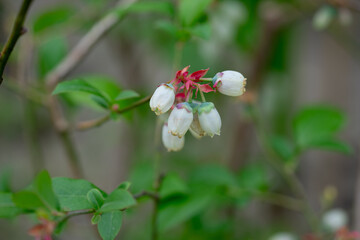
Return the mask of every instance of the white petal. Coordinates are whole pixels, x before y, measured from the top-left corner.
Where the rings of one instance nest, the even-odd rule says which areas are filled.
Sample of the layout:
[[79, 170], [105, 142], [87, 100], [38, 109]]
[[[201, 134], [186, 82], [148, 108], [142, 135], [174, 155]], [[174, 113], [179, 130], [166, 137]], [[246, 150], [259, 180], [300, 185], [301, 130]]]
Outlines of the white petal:
[[162, 141], [164, 145], [167, 149], [169, 151], [178, 151], [182, 149], [184, 145], [185, 138], [180, 138], [176, 136], [174, 136], [170, 133], [169, 132], [168, 125], [166, 124], [164, 124], [162, 131]]
[[169, 130], [174, 136], [183, 137], [189, 128], [193, 120], [193, 113], [184, 108], [177, 109], [179, 108], [175, 107], [171, 113], [168, 120], [168, 124]]
[[154, 93], [150, 100], [150, 106], [152, 110], [153, 111], [158, 115], [162, 114], [166, 112], [170, 109], [174, 102], [175, 98], [174, 88], [169, 86], [165, 84], [163, 84], [157, 88]]
[[220, 135], [221, 123], [221, 118], [219, 114], [215, 108], [214, 108], [209, 112], [201, 112], [203, 113], [199, 114], [199, 118], [200, 124], [202, 128], [208, 135], [212, 137], [216, 134], [216, 135]]
[[219, 84], [218, 90], [223, 94], [230, 96], [238, 96], [242, 95], [245, 91], [246, 80], [242, 74], [238, 72], [229, 70], [222, 72], [222, 76], [218, 78]]

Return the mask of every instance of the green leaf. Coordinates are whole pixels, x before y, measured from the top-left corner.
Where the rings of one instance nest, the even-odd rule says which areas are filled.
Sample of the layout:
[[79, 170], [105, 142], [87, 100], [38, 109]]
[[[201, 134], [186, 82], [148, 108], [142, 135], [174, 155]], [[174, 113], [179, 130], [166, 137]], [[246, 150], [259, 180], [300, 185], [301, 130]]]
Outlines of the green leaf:
[[104, 204], [100, 207], [100, 212], [107, 212], [115, 210], [120, 210], [128, 208], [136, 204], [136, 201], [131, 194], [127, 191], [123, 189], [116, 189], [106, 198]]
[[140, 95], [136, 92], [132, 90], [127, 90], [120, 92], [120, 93], [115, 99], [116, 101], [128, 99], [135, 98], [139, 97]]
[[[57, 178], [53, 178], [53, 185], [54, 191], [58, 198], [60, 202], [61, 209], [65, 211], [74, 211], [78, 210], [91, 209], [93, 208], [92, 204], [88, 201], [87, 197], [87, 193], [94, 188], [100, 190], [93, 184], [85, 180], [79, 179], [74, 179], [59, 177]], [[104, 198], [106, 197], [105, 193], [101, 192]]]
[[180, 194], [184, 194], [188, 192], [188, 189], [186, 185], [182, 179], [180, 179], [180, 177], [175, 174], [168, 174], [163, 180], [161, 185], [160, 194], [161, 198], [165, 198], [173, 195]]
[[101, 215], [99, 214], [94, 214], [92, 218], [91, 219], [91, 223], [94, 224], [98, 224], [99, 223], [101, 219]]
[[146, 2], [137, 2], [131, 5], [130, 6], [127, 10], [127, 12], [134, 13], [159, 13], [171, 16], [174, 15], [174, 9], [173, 4], [172, 4], [169, 2], [164, 2], [166, 1], [161, 2], [157, 1], [150, 1]]
[[294, 120], [293, 129], [297, 144], [301, 149], [303, 149], [316, 146], [319, 142], [322, 142], [326, 140], [333, 139], [333, 135], [344, 125], [345, 119], [344, 115], [338, 110], [333, 108], [327, 107], [312, 107], [305, 109], [298, 114]]
[[210, 4], [213, 0], [195, 0], [197, 1], [191, 0], [180, 0], [179, 11], [180, 20], [184, 26], [189, 26], [194, 24], [204, 13], [206, 9]]
[[239, 175], [239, 180], [240, 188], [247, 190], [254, 191], [262, 191], [262, 192], [268, 189], [269, 181], [266, 171], [266, 170], [262, 165], [256, 164], [249, 164], [241, 169]]
[[92, 95], [91, 94], [91, 99], [101, 107], [105, 109], [109, 109], [110, 107], [109, 103], [103, 98], [98, 96]]
[[98, 229], [99, 233], [103, 240], [111, 240], [115, 239], [119, 232], [122, 224], [122, 212], [120, 211], [113, 211], [102, 214], [100, 221], [98, 223]]
[[52, 94], [57, 94], [71, 92], [83, 92], [92, 94], [100, 97], [106, 99], [100, 92], [98, 89], [89, 84], [85, 81], [81, 79], [74, 79], [76, 80], [72, 80], [59, 83], [56, 87]]
[[98, 189], [94, 188], [95, 189], [91, 189], [87, 194], [87, 198], [89, 202], [90, 202], [94, 209], [98, 210], [103, 204], [104, 203], [104, 199], [101, 192]]
[[289, 162], [292, 158], [294, 156], [295, 152], [294, 146], [291, 145], [289, 141], [285, 138], [281, 136], [273, 136], [271, 139], [271, 144], [274, 150], [280, 157], [284, 162]]
[[198, 196], [192, 196], [188, 198], [185, 198], [179, 201], [175, 201], [169, 204], [169, 203], [164, 207], [160, 208], [158, 219], [158, 225], [159, 231], [165, 231], [176, 226], [205, 210], [211, 202], [211, 195], [202, 195]]
[[110, 77], [101, 75], [86, 75], [88, 76], [83, 76], [79, 79], [81, 79], [85, 81], [89, 84], [94, 87], [99, 91], [100, 91], [102, 95], [106, 97], [108, 100], [113, 101], [120, 92], [121, 89], [117, 84], [116, 80]]
[[34, 191], [38, 194], [39, 198], [46, 204], [46, 206], [59, 210], [59, 202], [55, 194], [54, 193], [52, 185], [52, 181], [48, 172], [44, 170], [39, 173], [36, 177], [33, 184]]
[[59, 36], [55, 36], [48, 39], [40, 45], [39, 49], [38, 60], [38, 71], [41, 78], [42, 78], [50, 71], [56, 66], [60, 63], [60, 62], [65, 56], [67, 52], [67, 46], [65, 38]]
[[134, 166], [130, 175], [130, 181], [132, 184], [132, 190], [134, 193], [139, 192], [143, 190], [152, 190], [153, 184], [155, 179], [155, 175], [154, 164], [151, 164], [151, 161], [145, 161], [143, 162], [139, 162]]
[[163, 20], [158, 20], [155, 24], [155, 28], [156, 28], [168, 34], [175, 39], [178, 39], [179, 35], [179, 30], [177, 25], [171, 21], [162, 19]]
[[66, 220], [63, 220], [59, 222], [58, 221], [58, 225], [57, 223], [56, 226], [54, 230], [54, 232], [56, 235], [60, 235], [63, 230], [64, 230], [67, 225], [68, 221], [68, 219], [64, 219]]
[[327, 140], [320, 141], [313, 144], [313, 147], [319, 148], [321, 149], [335, 151], [347, 154], [349, 154], [353, 153], [351, 146], [338, 140], [332, 139], [325, 139]]
[[211, 37], [211, 25], [208, 23], [201, 23], [203, 24], [198, 24], [190, 28], [189, 30], [192, 35], [195, 36], [199, 37], [205, 40], [209, 40]]
[[34, 34], [38, 34], [47, 29], [61, 24], [64, 23], [70, 19], [74, 12], [74, 9], [69, 6], [61, 6], [48, 10], [41, 14], [36, 18], [34, 22], [33, 27]]
[[121, 189], [128, 190], [130, 188], [131, 184], [130, 182], [126, 181], [124, 182], [122, 182], [117, 188], [117, 189]]
[[17, 207], [25, 209], [35, 210], [42, 207], [45, 208], [46, 208], [46, 206], [42, 200], [41, 200], [37, 194], [31, 191], [27, 190], [24, 190], [13, 194], [12, 199], [14, 200], [13, 201]]
[[237, 185], [237, 182], [235, 176], [228, 169], [223, 166], [219, 165], [208, 165], [200, 167], [194, 171], [191, 175], [190, 181], [193, 182], [199, 182], [203, 184], [215, 186], [232, 186]]
[[11, 171], [7, 168], [3, 168], [0, 172], [0, 192], [11, 192], [11, 186], [10, 182], [11, 178]]
[[12, 200], [12, 194], [10, 193], [0, 192], [0, 218], [11, 218], [21, 213], [21, 209], [15, 206], [14, 202]]
[[39, 208], [45, 208], [51, 211], [55, 210], [59, 210], [59, 203], [57, 197], [54, 193], [50, 176], [48, 172], [44, 170], [39, 173], [35, 178], [31, 186], [25, 190], [13, 194], [13, 200], [16, 205], [21, 208], [35, 210]]

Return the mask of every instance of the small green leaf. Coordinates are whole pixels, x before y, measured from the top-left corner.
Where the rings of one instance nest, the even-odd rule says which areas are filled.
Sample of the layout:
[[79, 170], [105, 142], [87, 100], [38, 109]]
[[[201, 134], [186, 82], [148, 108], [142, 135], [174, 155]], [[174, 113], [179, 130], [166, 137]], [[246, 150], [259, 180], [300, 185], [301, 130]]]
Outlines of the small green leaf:
[[71, 92], [83, 92], [92, 94], [103, 98], [106, 100], [106, 99], [100, 92], [100, 91], [85, 81], [81, 79], [74, 79], [76, 80], [72, 80], [59, 83], [56, 87], [52, 94], [56, 95], [57, 94]]
[[334, 138], [334, 134], [344, 125], [345, 119], [344, 115], [338, 110], [330, 107], [311, 107], [305, 109], [298, 114], [294, 120], [293, 129], [297, 144], [302, 150], [307, 148], [316, 146], [318, 142], [322, 142]]
[[95, 189], [91, 189], [87, 194], [87, 198], [89, 202], [90, 202], [94, 209], [98, 209], [103, 205], [104, 201], [104, 199], [101, 192], [98, 189], [94, 188]]
[[332, 139], [328, 139], [326, 140], [320, 141], [316, 143], [313, 144], [313, 148], [314, 147], [321, 149], [328, 150], [340, 152], [345, 154], [349, 154], [353, 153], [351, 146], [338, 140]]
[[168, 203], [165, 207], [160, 208], [158, 220], [158, 227], [160, 231], [164, 231], [174, 227], [183, 222], [205, 210], [207, 206], [211, 203], [211, 195], [201, 195], [199, 196], [194, 196], [177, 201], [171, 202], [171, 204]]
[[65, 56], [67, 52], [67, 44], [65, 38], [59, 36], [55, 36], [48, 39], [40, 45], [39, 49], [38, 64], [38, 70], [40, 77], [44, 78], [43, 77], [56, 66], [60, 63], [60, 62]]
[[186, 185], [182, 179], [178, 176], [175, 174], [168, 174], [163, 180], [161, 185], [160, 194], [161, 198], [165, 198], [173, 195], [182, 194], [186, 194], [188, 191], [188, 189]]
[[132, 184], [132, 191], [136, 193], [137, 192], [139, 192], [143, 190], [152, 190], [154, 179], [155, 181], [155, 175], [154, 164], [151, 164], [151, 161], [145, 161], [141, 162], [138, 162], [134, 167], [130, 175], [130, 181]]
[[291, 145], [289, 141], [285, 138], [281, 136], [273, 136], [271, 139], [271, 144], [274, 150], [280, 157], [284, 162], [289, 162], [293, 156], [294, 156], [295, 152], [294, 146]]
[[115, 239], [119, 232], [122, 224], [122, 212], [120, 211], [113, 211], [102, 214], [100, 221], [98, 223], [98, 231], [103, 240], [111, 240]]
[[[85, 180], [79, 179], [74, 179], [59, 177], [57, 178], [53, 178], [53, 185], [54, 191], [58, 198], [60, 202], [61, 209], [65, 211], [74, 211], [78, 210], [91, 209], [93, 208], [92, 204], [88, 201], [87, 197], [87, 193], [94, 188], [99, 189], [95, 185]], [[106, 197], [106, 194], [100, 191], [104, 197]]]
[[162, 19], [163, 20], [158, 20], [155, 24], [155, 28], [159, 29], [159, 30], [164, 32], [168, 34], [175, 39], [178, 39], [179, 31], [181, 30], [179, 30], [177, 25], [171, 21]]
[[33, 184], [34, 190], [46, 205], [54, 209], [59, 209], [59, 203], [57, 198], [55, 194], [54, 193], [52, 185], [52, 181], [48, 172], [44, 170], [39, 173], [36, 177]]
[[190, 28], [190, 30], [189, 30], [192, 35], [195, 36], [199, 37], [205, 40], [209, 40], [211, 37], [211, 27], [209, 23], [201, 23], [203, 24], [198, 24]]
[[109, 103], [103, 98], [98, 96], [92, 95], [91, 94], [91, 99], [101, 107], [105, 109], [109, 109], [110, 107]]
[[10, 193], [0, 192], [0, 218], [11, 218], [21, 213], [21, 209], [20, 209], [17, 207], [15, 205], [12, 199], [12, 194]]
[[92, 218], [91, 219], [91, 223], [94, 225], [99, 223], [101, 219], [101, 215], [99, 214], [94, 214]]
[[136, 92], [132, 90], [127, 90], [120, 92], [120, 93], [115, 99], [116, 101], [128, 99], [135, 98], [139, 97], [140, 95]]
[[35, 210], [39, 208], [45, 208], [51, 211], [59, 209], [59, 203], [57, 197], [54, 193], [50, 176], [48, 172], [44, 170], [39, 173], [36, 177], [32, 185], [26, 190], [21, 191], [13, 194], [13, 200], [16, 205], [21, 208]]
[[165, 14], [171, 16], [174, 14], [174, 8], [172, 3], [163, 1], [164, 2], [154, 1], [150, 1], [146, 2], [137, 2], [131, 5], [130, 6], [127, 10], [127, 12], [132, 13], [158, 13]]
[[213, 0], [195, 0], [197, 1], [191, 0], [182, 0], [180, 1], [179, 10], [180, 20], [184, 26], [189, 26], [194, 24], [204, 13], [206, 9], [210, 4]]
[[65, 228], [68, 222], [68, 219], [64, 219], [66, 220], [63, 220], [59, 222], [58, 223], [55, 228], [54, 231], [55, 234], [57, 235], [61, 234], [61, 233]]
[[100, 212], [107, 212], [115, 210], [120, 210], [128, 208], [136, 204], [136, 201], [131, 194], [127, 191], [123, 189], [116, 189], [106, 198], [104, 203], [100, 209]]
[[240, 169], [239, 180], [240, 188], [247, 190], [254, 191], [263, 191], [267, 190], [269, 185], [269, 181], [266, 170], [262, 165], [256, 164], [250, 164]]
[[123, 182], [116, 188], [121, 189], [128, 190], [130, 188], [131, 184], [130, 182], [126, 181], [124, 182]]
[[237, 182], [235, 177], [232, 172], [231, 172], [226, 168], [224, 166], [218, 165], [208, 165], [197, 168], [191, 175], [190, 183], [191, 182], [196, 182], [208, 185], [217, 186], [232, 186], [237, 185]]
[[121, 89], [117, 84], [116, 80], [111, 77], [106, 76], [102, 75], [87, 75], [80, 78], [85, 81], [89, 84], [94, 87], [99, 91], [100, 91], [102, 95], [106, 97], [108, 100], [113, 101], [120, 92]]
[[11, 171], [7, 168], [3, 168], [0, 172], [0, 192], [11, 192], [11, 182], [10, 184], [11, 176]]
[[42, 207], [45, 208], [46, 208], [46, 206], [36, 193], [32, 192], [32, 191], [31, 191], [26, 190], [15, 193], [14, 193], [12, 197], [13, 201], [17, 207], [25, 209], [35, 210]]
[[56, 26], [68, 21], [73, 14], [74, 13], [74, 9], [69, 6], [61, 6], [48, 10], [41, 14], [36, 18], [34, 22], [33, 27], [34, 34], [38, 34], [45, 30], [49, 29], [48, 28]]

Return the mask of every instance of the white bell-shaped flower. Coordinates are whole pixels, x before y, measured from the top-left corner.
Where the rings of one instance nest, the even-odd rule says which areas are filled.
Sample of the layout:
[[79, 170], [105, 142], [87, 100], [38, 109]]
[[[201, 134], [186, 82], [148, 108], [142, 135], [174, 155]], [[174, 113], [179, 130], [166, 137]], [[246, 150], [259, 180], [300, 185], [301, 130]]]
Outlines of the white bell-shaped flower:
[[155, 91], [150, 100], [150, 104], [151, 110], [155, 112], [157, 116], [166, 112], [171, 108], [174, 103], [175, 97], [175, 91], [174, 87], [170, 84], [161, 84]]
[[198, 113], [200, 125], [202, 129], [206, 132], [206, 134], [212, 137], [215, 135], [220, 135], [221, 124], [221, 120], [220, 116], [213, 103], [209, 102], [205, 102], [200, 105], [198, 109]]
[[190, 127], [191, 124], [193, 120], [193, 114], [191, 106], [186, 102], [181, 103], [177, 104], [171, 113], [168, 120], [168, 124], [169, 130], [172, 135], [180, 137], [180, 138], [183, 137]]
[[168, 124], [166, 123], [165, 123], [162, 130], [162, 140], [163, 144], [169, 152], [172, 151], [180, 151], [183, 147], [184, 146], [185, 138], [180, 138], [176, 136], [174, 136], [170, 133], [169, 132]]
[[323, 225], [328, 229], [334, 232], [335, 232], [341, 228], [346, 226], [348, 222], [348, 218], [347, 214], [344, 210], [340, 209], [333, 209], [326, 212], [323, 217]]
[[271, 236], [269, 240], [297, 240], [297, 239], [294, 234], [286, 232], [279, 232], [281, 233], [276, 233], [276, 234]]
[[190, 132], [195, 138], [200, 139], [206, 135], [206, 133], [202, 128], [200, 124], [200, 123], [199, 119], [198, 114], [194, 114], [193, 122], [192, 122], [189, 130]]
[[228, 70], [221, 72], [217, 73], [213, 79], [213, 83], [217, 90], [221, 93], [225, 95], [232, 96], [238, 96], [242, 95], [245, 91], [246, 82], [246, 78], [240, 73], [235, 71]]

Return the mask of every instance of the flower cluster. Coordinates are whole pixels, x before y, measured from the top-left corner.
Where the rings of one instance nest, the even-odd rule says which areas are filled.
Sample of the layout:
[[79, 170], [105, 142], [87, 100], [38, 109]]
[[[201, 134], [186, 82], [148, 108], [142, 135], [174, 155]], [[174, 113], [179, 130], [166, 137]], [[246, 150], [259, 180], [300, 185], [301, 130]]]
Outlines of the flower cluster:
[[[221, 123], [221, 117], [212, 102], [206, 102], [204, 93], [215, 92], [217, 91], [228, 96], [241, 96], [245, 91], [246, 79], [241, 73], [234, 71], [225, 71], [217, 73], [213, 78], [203, 78], [208, 71], [208, 69], [196, 71], [190, 74], [188, 73], [189, 65], [183, 69], [177, 72], [175, 78], [167, 83], [161, 84], [155, 91], [150, 101], [151, 110], [160, 115], [165, 113], [172, 109], [170, 114], [162, 129], [162, 140], [165, 147], [170, 151], [178, 151], [182, 149], [184, 145], [184, 134], [189, 130], [194, 137], [199, 138], [206, 136], [220, 135]], [[196, 101], [199, 92], [202, 101]]]

